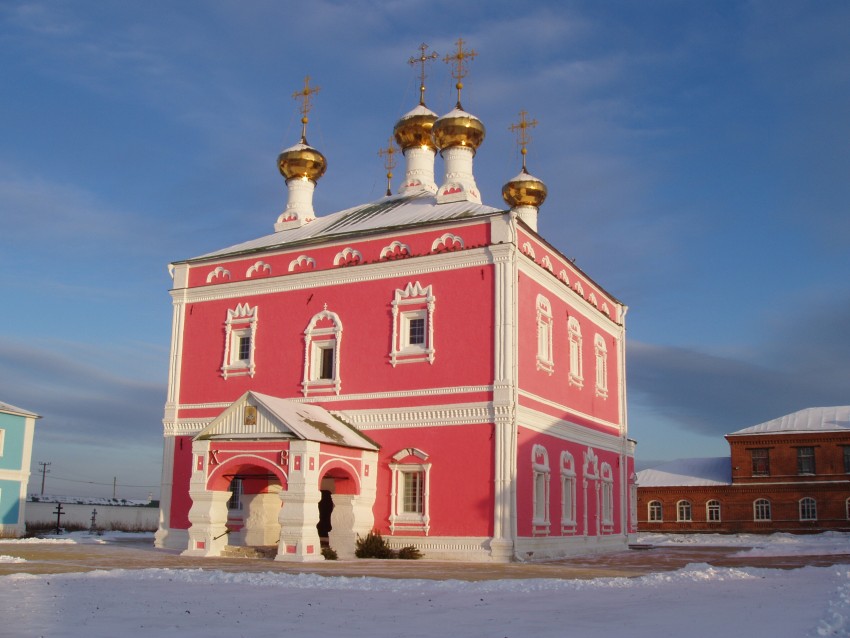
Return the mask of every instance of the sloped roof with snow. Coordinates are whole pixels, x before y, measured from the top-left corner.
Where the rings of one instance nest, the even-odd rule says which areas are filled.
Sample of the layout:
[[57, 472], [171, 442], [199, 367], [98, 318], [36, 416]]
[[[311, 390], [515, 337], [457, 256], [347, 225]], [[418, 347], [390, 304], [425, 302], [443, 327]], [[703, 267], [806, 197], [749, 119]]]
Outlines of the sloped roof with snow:
[[712, 457], [710, 458], [691, 458], [674, 460], [655, 467], [643, 470], [637, 473], [637, 483], [639, 487], [692, 486], [731, 485], [731, 457]]
[[186, 260], [191, 261], [231, 255], [310, 242], [312, 240], [414, 226], [445, 221], [483, 217], [503, 212], [504, 210], [485, 205], [465, 201], [441, 204], [437, 204], [434, 196], [429, 194], [392, 196], [317, 218], [301, 227], [281, 231]]
[[756, 425], [734, 432], [727, 436], [800, 432], [825, 432], [850, 430], [850, 406], [835, 406], [831, 407], [808, 408]]
[[23, 409], [7, 403], [0, 401], [0, 412], [4, 412], [22, 416], [25, 416], [37, 418], [42, 418], [37, 414], [28, 410]]

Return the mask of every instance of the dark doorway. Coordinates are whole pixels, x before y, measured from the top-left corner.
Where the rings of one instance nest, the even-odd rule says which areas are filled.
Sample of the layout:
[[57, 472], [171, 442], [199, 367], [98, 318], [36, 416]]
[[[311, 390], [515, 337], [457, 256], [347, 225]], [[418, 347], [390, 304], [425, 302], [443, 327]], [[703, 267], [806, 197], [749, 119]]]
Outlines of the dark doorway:
[[331, 491], [322, 489], [321, 492], [321, 498], [318, 505], [319, 513], [319, 521], [317, 525], [318, 534], [322, 545], [324, 547], [329, 545], [328, 536], [332, 528], [331, 523], [331, 515], [334, 508]]

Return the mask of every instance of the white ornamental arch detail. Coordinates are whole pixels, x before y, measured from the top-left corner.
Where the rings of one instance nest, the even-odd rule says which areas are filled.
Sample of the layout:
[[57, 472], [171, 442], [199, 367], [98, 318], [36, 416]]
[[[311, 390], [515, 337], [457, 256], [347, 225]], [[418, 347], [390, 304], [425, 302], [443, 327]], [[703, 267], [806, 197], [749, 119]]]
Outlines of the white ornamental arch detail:
[[595, 293], [591, 292], [588, 297], [588, 302], [593, 306], [598, 308], [598, 302]]
[[334, 266], [342, 266], [358, 264], [363, 262], [363, 256], [359, 251], [351, 247], [347, 247], [337, 254], [334, 259]]
[[440, 252], [458, 250], [465, 248], [464, 240], [460, 236], [450, 233], [446, 233], [433, 241], [431, 248], [431, 252]]
[[289, 263], [288, 272], [293, 272], [297, 270], [313, 269], [316, 265], [315, 260], [307, 255], [301, 255]]
[[537, 259], [536, 258], [535, 252], [533, 247], [530, 242], [525, 241], [522, 245], [521, 249], [522, 253], [533, 259]]
[[611, 317], [611, 313], [609, 307], [607, 303], [603, 302], [602, 306], [601, 307], [601, 312], [610, 318]]
[[220, 266], [209, 273], [206, 279], [206, 283], [211, 283], [217, 279], [231, 279], [231, 275], [230, 271]]
[[584, 297], [584, 290], [582, 285], [580, 281], [576, 281], [573, 287], [574, 291], [578, 294]]
[[383, 248], [380, 254], [380, 258], [381, 260], [402, 258], [409, 257], [411, 253], [408, 245], [396, 240], [387, 246]]
[[254, 274], [265, 275], [270, 275], [272, 271], [271, 266], [267, 263], [261, 260], [259, 260], [249, 267], [246, 273], [246, 278], [251, 278]]
[[562, 282], [568, 286], [569, 286], [569, 281], [568, 276], [566, 270], [562, 269], [561, 269], [558, 274], [558, 279]]
[[544, 255], [541, 261], [540, 265], [545, 269], [551, 273], [554, 273], [554, 268], [550, 259], [548, 255]]

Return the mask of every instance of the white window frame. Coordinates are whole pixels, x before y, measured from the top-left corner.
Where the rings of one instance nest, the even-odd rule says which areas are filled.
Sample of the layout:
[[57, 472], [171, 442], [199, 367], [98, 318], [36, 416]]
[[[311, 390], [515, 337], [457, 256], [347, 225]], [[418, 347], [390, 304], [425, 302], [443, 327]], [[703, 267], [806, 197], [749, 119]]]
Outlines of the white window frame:
[[761, 522], [768, 522], [772, 520], [772, 510], [771, 503], [769, 499], [760, 498], [753, 501], [753, 513], [754, 521]]
[[[428, 454], [421, 450], [414, 448], [406, 448], [396, 453], [392, 458], [394, 462], [388, 464], [391, 471], [391, 492], [390, 496], [391, 510], [389, 519], [391, 535], [397, 532], [422, 532], [427, 536], [430, 530], [430, 472], [432, 464], [427, 462]], [[421, 512], [406, 512], [404, 506], [405, 492], [405, 475], [415, 473], [421, 474]]]
[[569, 358], [570, 362], [569, 375], [569, 381], [570, 385], [575, 385], [580, 388], [583, 387], [582, 354], [582, 337], [580, 324], [576, 318], [572, 316], [568, 318], [569, 352]]
[[[663, 505], [661, 501], [654, 499], [647, 504], [647, 521], [651, 523], [658, 522], [663, 522]], [[657, 518], [655, 515], [657, 512]]]
[[537, 444], [532, 447], [532, 531], [534, 535], [549, 535], [550, 531], [550, 470], [548, 452], [544, 446]]
[[804, 497], [798, 501], [799, 521], [818, 521], [817, 512], [817, 501], [811, 497]]
[[614, 519], [614, 506], [613, 473], [610, 464], [603, 462], [600, 466], [600, 475], [602, 495], [601, 503], [602, 511], [602, 523], [603, 531], [608, 532], [613, 531]]
[[[338, 315], [328, 310], [325, 303], [324, 309], [313, 317], [304, 332], [305, 345], [304, 356], [304, 371], [302, 385], [302, 391], [305, 396], [321, 394], [340, 394], [341, 386], [340, 356], [343, 327]], [[332, 348], [334, 352], [333, 359], [333, 371], [332, 378], [321, 378], [322, 362], [323, 351]], [[327, 320], [331, 322], [331, 327], [316, 328], [319, 321]]]
[[574, 457], [567, 451], [562, 451], [560, 457], [561, 501], [561, 533], [565, 535], [575, 533], [577, 528], [576, 517], [576, 475]]
[[602, 335], [597, 333], [594, 339], [594, 344], [596, 367], [596, 383], [595, 390], [596, 396], [603, 398], [608, 398], [608, 378], [607, 355], [607, 345]]
[[0, 456], [1, 458], [4, 454], [5, 446], [5, 429], [0, 428]]
[[551, 306], [547, 298], [542, 295], [537, 295], [536, 302], [537, 336], [537, 361], [536, 366], [537, 370], [543, 370], [550, 375], [554, 372], [553, 349], [553, 320]]
[[[722, 505], [720, 501], [716, 499], [712, 499], [706, 502], [706, 521], [710, 523], [717, 522], [721, 522], [722, 518]], [[716, 518], [712, 518], [712, 512], [716, 512]]]
[[[433, 294], [432, 286], [422, 287], [420, 282], [409, 282], [404, 289], [396, 289], [392, 303], [393, 329], [390, 360], [393, 367], [403, 363], [427, 362], [433, 364], [435, 358], [434, 335], [434, 314], [436, 298]], [[410, 343], [410, 327], [411, 321], [417, 319], [424, 319], [424, 344]]]
[[[225, 324], [225, 345], [221, 373], [224, 379], [234, 376], [254, 376], [256, 369], [255, 359], [257, 326], [258, 326], [258, 307], [251, 307], [246, 303], [237, 305], [235, 309], [228, 309]], [[250, 338], [250, 353], [247, 359], [240, 358], [240, 342], [242, 338]]]
[[677, 522], [693, 522], [693, 507], [691, 501], [686, 499], [682, 499], [677, 502], [676, 506], [677, 518]]

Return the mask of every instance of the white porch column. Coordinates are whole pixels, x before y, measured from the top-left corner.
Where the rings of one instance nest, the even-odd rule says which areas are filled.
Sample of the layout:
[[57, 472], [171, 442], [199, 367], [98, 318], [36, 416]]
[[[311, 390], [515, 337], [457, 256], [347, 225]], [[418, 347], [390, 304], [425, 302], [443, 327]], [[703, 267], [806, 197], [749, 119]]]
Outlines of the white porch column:
[[282, 504], [278, 519], [281, 524], [277, 561], [303, 562], [324, 560], [321, 551], [320, 539], [316, 525], [319, 519], [318, 504], [321, 498], [318, 473], [320, 443], [308, 441], [294, 441], [290, 443], [288, 483], [287, 490], [278, 493]]
[[226, 532], [226, 525], [228, 513], [227, 503], [231, 496], [231, 491], [217, 491], [197, 490], [191, 489], [190, 494], [192, 505], [188, 515], [191, 525], [189, 532], [189, 548], [181, 553], [187, 556], [219, 556], [224, 547], [228, 546], [228, 540]]
[[244, 545], [249, 546], [263, 546], [274, 545], [280, 537], [279, 510], [281, 506], [280, 494], [273, 492], [266, 493], [253, 495], [248, 503], [247, 514], [243, 531]]
[[333, 510], [331, 516], [331, 530], [329, 534], [329, 546], [336, 551], [339, 558], [344, 559], [351, 559], [355, 557], [355, 546], [357, 534], [354, 529], [355, 525], [354, 503], [355, 495], [349, 494], [332, 494]]

